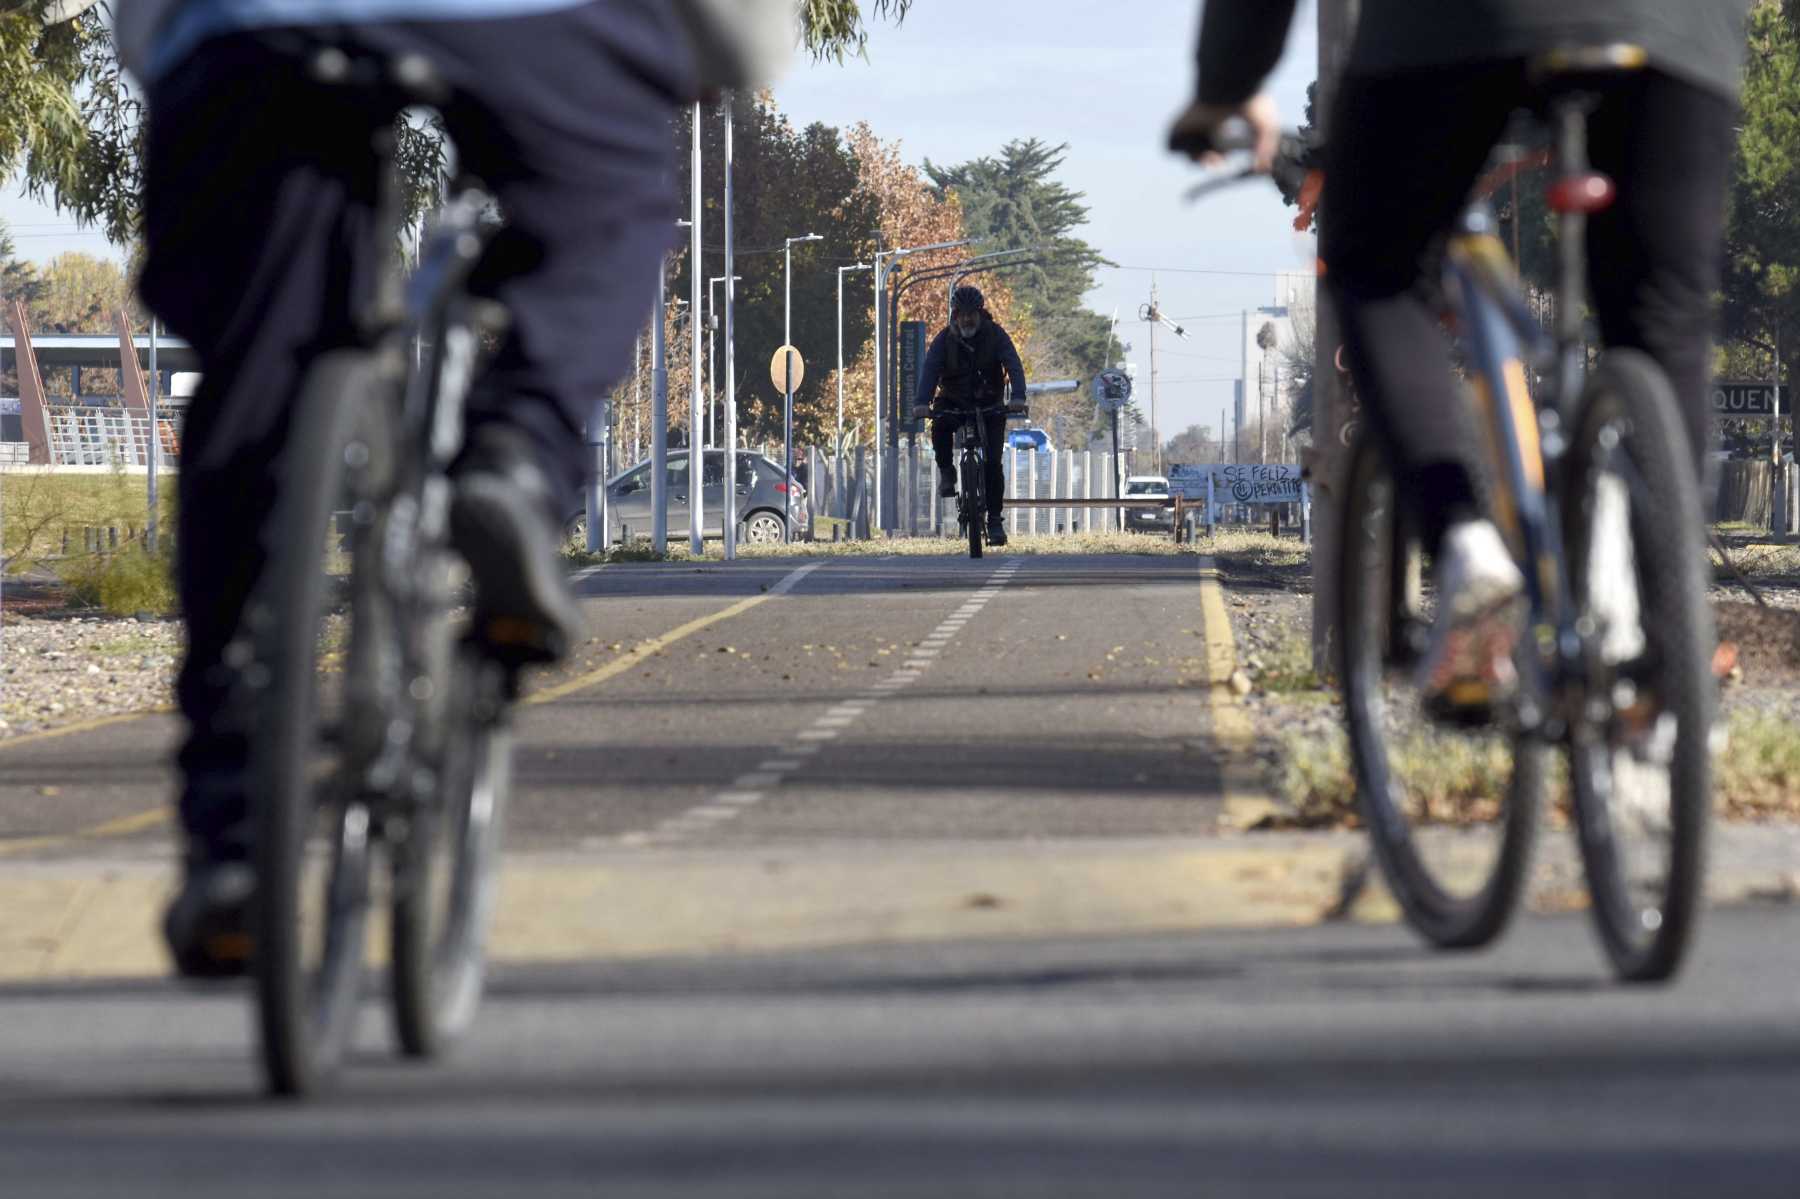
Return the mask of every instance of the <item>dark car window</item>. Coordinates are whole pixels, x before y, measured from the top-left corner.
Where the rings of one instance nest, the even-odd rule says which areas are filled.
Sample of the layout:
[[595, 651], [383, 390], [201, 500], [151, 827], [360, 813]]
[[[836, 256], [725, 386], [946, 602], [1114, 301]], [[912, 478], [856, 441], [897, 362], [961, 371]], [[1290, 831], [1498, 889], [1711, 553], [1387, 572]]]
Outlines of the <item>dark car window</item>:
[[756, 458], [751, 454], [740, 453], [737, 458], [737, 486], [748, 488], [754, 487], [757, 475]]
[[617, 486], [617, 493], [622, 494], [627, 494], [645, 490], [649, 487], [650, 469], [647, 464], [634, 469], [622, 478]]
[[708, 451], [704, 457], [704, 472], [702, 482], [704, 487], [714, 487], [722, 485], [723, 475], [723, 451]]

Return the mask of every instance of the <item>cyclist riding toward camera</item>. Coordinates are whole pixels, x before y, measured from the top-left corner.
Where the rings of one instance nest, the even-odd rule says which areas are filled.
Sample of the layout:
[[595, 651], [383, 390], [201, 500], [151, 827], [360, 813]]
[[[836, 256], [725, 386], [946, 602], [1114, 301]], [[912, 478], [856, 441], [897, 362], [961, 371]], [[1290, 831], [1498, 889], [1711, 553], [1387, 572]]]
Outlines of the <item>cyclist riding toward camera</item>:
[[[1720, 284], [1724, 209], [1748, 0], [1470, 0], [1453, 4], [1364, 0], [1357, 36], [1328, 127], [1326, 216], [1320, 250], [1353, 375], [1377, 433], [1396, 456], [1397, 485], [1423, 513], [1425, 548], [1436, 555], [1437, 617], [1419, 673], [1421, 687], [1438, 696], [1472, 681], [1474, 694], [1506, 683], [1498, 614], [1520, 594], [1524, 582], [1499, 530], [1480, 510], [1480, 444], [1467, 405], [1456, 400], [1450, 357], [1426, 286], [1437, 239], [1450, 227], [1515, 110], [1531, 102], [1529, 62], [1549, 51], [1629, 44], [1644, 50], [1648, 68], [1596, 81], [1588, 147], [1594, 168], [1618, 182], [1618, 203], [1590, 220], [1588, 248], [1592, 295], [1605, 344], [1645, 351], [1667, 374], [1681, 405], [1696, 471], [1704, 479], [1713, 298]], [[1201, 32], [1197, 97], [1169, 131], [1171, 149], [1205, 158], [1221, 125], [1239, 118], [1253, 131], [1257, 167], [1267, 170], [1275, 156], [1280, 126], [1272, 99], [1258, 90], [1280, 55], [1296, 0], [1207, 0]]]
[[981, 290], [966, 284], [954, 289], [950, 322], [935, 336], [922, 366], [915, 408], [932, 411], [932, 442], [938, 470], [940, 496], [948, 498], [958, 494], [954, 440], [957, 429], [978, 409], [994, 409], [983, 415], [988, 450], [983, 467], [987, 509], [987, 540], [995, 546], [1007, 543], [1003, 520], [1005, 482], [1000, 447], [1004, 444], [1006, 415], [1000, 407], [1009, 381], [1014, 402], [1024, 403], [1026, 387], [1023, 363], [1009, 335], [987, 310]]

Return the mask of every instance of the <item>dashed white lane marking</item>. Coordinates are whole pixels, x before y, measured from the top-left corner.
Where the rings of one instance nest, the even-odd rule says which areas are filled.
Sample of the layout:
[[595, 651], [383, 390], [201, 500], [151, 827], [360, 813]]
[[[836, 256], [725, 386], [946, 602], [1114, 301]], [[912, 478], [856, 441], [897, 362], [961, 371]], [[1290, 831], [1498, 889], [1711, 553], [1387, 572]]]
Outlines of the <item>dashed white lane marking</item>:
[[935, 664], [944, 648], [1017, 574], [1022, 562], [1016, 558], [992, 572], [986, 582], [905, 655], [903, 661], [886, 678], [869, 685], [849, 699], [836, 703], [795, 735], [794, 742], [782, 748], [779, 755], [762, 761], [756, 768], [737, 777], [728, 788], [710, 797], [707, 801], [667, 819], [648, 830], [629, 832], [618, 839], [625, 847], [646, 847], [666, 844], [716, 827], [758, 804], [830, 742], [889, 697], [907, 689]]

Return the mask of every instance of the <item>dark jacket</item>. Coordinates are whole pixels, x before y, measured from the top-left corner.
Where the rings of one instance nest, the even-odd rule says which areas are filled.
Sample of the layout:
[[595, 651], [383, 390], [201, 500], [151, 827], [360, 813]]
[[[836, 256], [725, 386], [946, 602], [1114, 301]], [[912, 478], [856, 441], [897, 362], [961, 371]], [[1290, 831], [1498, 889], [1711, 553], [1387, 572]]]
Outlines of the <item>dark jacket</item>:
[[935, 336], [921, 369], [916, 406], [927, 406], [941, 390], [944, 399], [960, 407], [999, 401], [1005, 381], [1011, 379], [1014, 402], [1024, 403], [1026, 384], [1023, 363], [1008, 333], [990, 317], [985, 317], [973, 340], [967, 341], [949, 324]]
[[[1361, 0], [1361, 15], [1347, 70], [1359, 74], [1388, 74], [1416, 68], [1526, 58], [1549, 49], [1627, 43], [1643, 47], [1655, 68], [1734, 100], [1738, 96], [1746, 46], [1745, 19], [1753, 0]], [[1206, 0], [1200, 38], [1198, 99], [1205, 103], [1234, 104], [1257, 91], [1280, 56], [1297, 0]]]

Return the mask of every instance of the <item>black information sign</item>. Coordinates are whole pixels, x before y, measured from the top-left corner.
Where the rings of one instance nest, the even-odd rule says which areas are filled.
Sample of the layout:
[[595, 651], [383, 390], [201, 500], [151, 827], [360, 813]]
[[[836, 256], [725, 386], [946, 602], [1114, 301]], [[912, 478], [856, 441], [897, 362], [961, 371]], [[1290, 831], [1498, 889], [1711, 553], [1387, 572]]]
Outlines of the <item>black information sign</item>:
[[[1711, 405], [1715, 416], [1725, 418], [1772, 416], [1775, 411], [1775, 386], [1765, 382], [1719, 381], [1713, 384], [1711, 391]], [[1781, 407], [1783, 415], [1792, 415], [1789, 403], [1790, 397], [1784, 389]]]
[[899, 328], [899, 350], [900, 360], [898, 393], [896, 397], [897, 412], [892, 417], [896, 430], [903, 434], [917, 434], [923, 431], [923, 422], [914, 419], [912, 413], [918, 393], [920, 375], [927, 349], [927, 323], [922, 321], [901, 321]]

